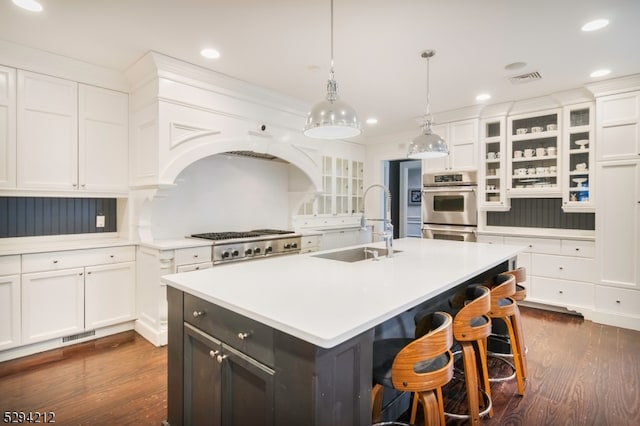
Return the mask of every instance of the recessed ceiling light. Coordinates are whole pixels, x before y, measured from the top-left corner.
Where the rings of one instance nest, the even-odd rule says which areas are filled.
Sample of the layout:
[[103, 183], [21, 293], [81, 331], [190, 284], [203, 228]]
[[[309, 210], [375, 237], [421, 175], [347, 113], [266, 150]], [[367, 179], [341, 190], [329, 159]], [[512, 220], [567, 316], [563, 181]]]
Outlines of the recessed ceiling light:
[[504, 69], [509, 70], [515, 70], [523, 68], [527, 65], [525, 62], [515, 62], [513, 63], [512, 63], [505, 65]]
[[597, 70], [591, 73], [590, 76], [590, 77], [594, 78], [601, 77], [605, 76], [611, 73], [611, 71], [607, 69], [600, 69], [602, 70]]
[[204, 57], [210, 59], [216, 59], [220, 57], [220, 53], [218, 50], [211, 48], [206, 48], [202, 50], [201, 50], [200, 54]]
[[366, 123], [371, 125], [376, 124], [378, 123], [378, 119], [376, 118], [371, 117], [371, 118], [366, 119]]
[[42, 5], [38, 2], [34, 0], [12, 0], [15, 5], [29, 11], [38, 12], [42, 11], [43, 9]]
[[605, 27], [609, 24], [609, 20], [605, 19], [597, 19], [587, 23], [582, 26], [581, 30], [586, 32], [595, 31]]
[[480, 93], [482, 94], [478, 94], [475, 99], [478, 101], [485, 101], [490, 99], [491, 97], [491, 95], [487, 93]]

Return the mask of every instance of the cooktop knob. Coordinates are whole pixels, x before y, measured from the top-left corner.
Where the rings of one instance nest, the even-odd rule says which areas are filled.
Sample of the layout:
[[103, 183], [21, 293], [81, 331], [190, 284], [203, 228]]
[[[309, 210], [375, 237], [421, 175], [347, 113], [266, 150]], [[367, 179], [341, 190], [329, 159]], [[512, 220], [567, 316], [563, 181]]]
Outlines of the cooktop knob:
[[267, 253], [271, 253], [273, 250], [274, 249], [270, 246], [269, 246], [265, 248], [265, 252]]
[[298, 247], [297, 243], [292, 243], [291, 246], [291, 248], [295, 248], [294, 249]]
[[256, 254], [260, 254], [261, 253], [261, 249], [258, 247], [257, 246], [254, 250], [255, 255]]
[[249, 256], [249, 255], [253, 254], [253, 250], [250, 248], [245, 250], [245, 255]]
[[291, 247], [291, 243], [285, 243], [284, 245], [284, 249], [290, 249]]
[[237, 250], [233, 250], [232, 255], [234, 257], [238, 256], [239, 255], [239, 251]]
[[227, 251], [224, 251], [222, 254], [222, 258], [228, 258], [230, 255], [231, 254]]

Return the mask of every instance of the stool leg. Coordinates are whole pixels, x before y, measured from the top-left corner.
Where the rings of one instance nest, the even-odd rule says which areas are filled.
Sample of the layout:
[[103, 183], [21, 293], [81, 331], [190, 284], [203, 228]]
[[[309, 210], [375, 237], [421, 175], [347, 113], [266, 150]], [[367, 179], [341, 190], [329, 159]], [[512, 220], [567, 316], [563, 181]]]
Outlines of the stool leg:
[[518, 392], [520, 395], [524, 395], [523, 368], [522, 364], [521, 349], [520, 345], [519, 340], [515, 333], [514, 328], [511, 316], [506, 318], [502, 318], [506, 324], [511, 344], [511, 351], [512, 351], [515, 369]]
[[469, 415], [469, 422], [473, 425], [480, 425], [479, 410], [478, 379], [478, 375], [475, 352], [473, 345], [467, 342], [460, 342], [462, 350], [462, 355], [464, 368], [464, 372], [467, 396]]
[[445, 426], [446, 422], [445, 418], [444, 405], [444, 401], [441, 387], [436, 388], [436, 395], [438, 402], [438, 407], [440, 419], [440, 425]]
[[383, 394], [383, 386], [377, 383], [373, 388], [371, 394], [372, 418], [373, 423], [378, 423], [381, 419], [382, 402]]
[[[436, 395], [433, 391], [425, 391], [419, 393], [419, 397], [423, 408], [424, 418], [424, 422], [425, 426], [440, 425], [440, 416], [437, 411], [439, 408], [439, 404]], [[409, 423], [415, 424], [415, 418], [413, 415]]]
[[519, 309], [517, 309], [515, 315], [513, 315], [511, 319], [513, 324], [514, 332], [516, 336], [519, 347], [522, 369], [522, 373], [524, 378], [528, 378], [528, 370], [526, 356], [526, 349], [524, 341], [524, 337], [520, 315]]
[[[478, 371], [480, 375], [479, 380], [481, 381], [483, 390], [487, 393], [487, 395], [491, 400], [491, 393], [487, 361], [487, 357], [486, 340], [478, 340], [477, 343], [479, 356], [477, 357]], [[493, 417], [493, 408], [491, 405], [488, 415], [490, 418]]]
[[413, 395], [412, 406], [411, 412], [410, 421], [411, 424], [415, 424], [415, 422], [417, 414], [418, 401], [421, 397], [419, 393], [414, 391]]

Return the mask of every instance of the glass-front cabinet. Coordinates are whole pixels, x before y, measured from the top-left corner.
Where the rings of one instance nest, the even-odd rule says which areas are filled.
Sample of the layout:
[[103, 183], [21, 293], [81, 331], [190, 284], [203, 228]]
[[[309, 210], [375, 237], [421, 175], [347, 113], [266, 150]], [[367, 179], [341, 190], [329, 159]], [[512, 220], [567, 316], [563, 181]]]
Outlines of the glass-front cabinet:
[[505, 158], [508, 157], [506, 150], [506, 119], [502, 117], [483, 119], [480, 124], [481, 135], [480, 136], [480, 146], [481, 156], [484, 160], [480, 164], [484, 165], [480, 167], [479, 184], [479, 202], [481, 210], [494, 211], [504, 211], [510, 209], [510, 204], [506, 196], [506, 181]]
[[364, 163], [361, 161], [325, 156], [322, 159], [322, 170], [323, 192], [314, 199], [303, 204], [297, 214], [309, 216], [346, 215], [361, 212], [363, 207]]
[[591, 212], [595, 211], [593, 195], [593, 186], [589, 184], [593, 182], [592, 175], [595, 165], [594, 128], [594, 110], [593, 103], [583, 103], [564, 107], [563, 114], [564, 119], [563, 128], [563, 161], [562, 166], [564, 181], [562, 197], [563, 201], [562, 205], [564, 211]]
[[540, 112], [513, 116], [508, 118], [507, 162], [507, 189], [509, 197], [561, 197], [562, 174], [560, 170], [562, 157], [560, 140], [561, 130], [561, 109], [555, 109]]

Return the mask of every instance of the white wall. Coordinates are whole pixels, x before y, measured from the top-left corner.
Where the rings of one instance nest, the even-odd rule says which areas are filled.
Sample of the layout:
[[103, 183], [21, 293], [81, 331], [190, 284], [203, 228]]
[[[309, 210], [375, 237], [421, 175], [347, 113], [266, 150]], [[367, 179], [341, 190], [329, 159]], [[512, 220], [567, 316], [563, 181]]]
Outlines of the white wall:
[[176, 238], [195, 233], [223, 231], [245, 231], [261, 228], [287, 228], [290, 214], [288, 193], [289, 183], [289, 165], [282, 162], [261, 160], [225, 155], [214, 155], [195, 162], [183, 171], [176, 180], [177, 186], [167, 191], [167, 197], [158, 197], [153, 200], [151, 207], [151, 219], [153, 238], [157, 240]]

